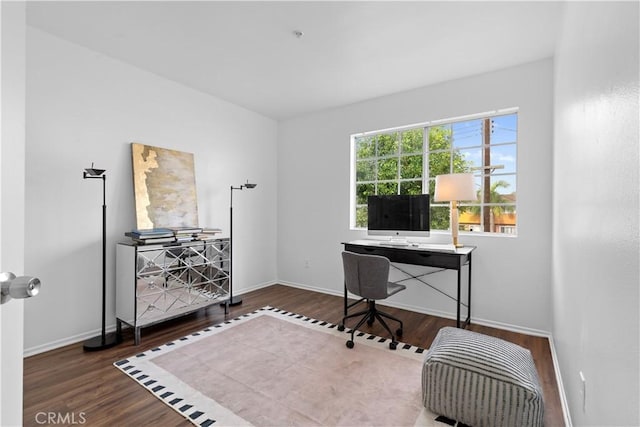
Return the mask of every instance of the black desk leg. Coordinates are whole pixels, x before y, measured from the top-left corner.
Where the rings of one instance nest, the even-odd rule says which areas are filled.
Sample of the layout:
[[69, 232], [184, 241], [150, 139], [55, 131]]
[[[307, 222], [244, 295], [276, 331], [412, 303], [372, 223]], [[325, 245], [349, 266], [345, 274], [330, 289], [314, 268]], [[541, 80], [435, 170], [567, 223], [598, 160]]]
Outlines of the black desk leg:
[[472, 255], [473, 254], [469, 253], [468, 258], [468, 304], [467, 325], [470, 325], [471, 321], [471, 292], [472, 270]]
[[461, 278], [462, 270], [461, 272], [461, 267], [459, 264], [457, 272], [457, 322], [456, 324], [457, 328], [460, 328], [460, 317], [461, 295]]

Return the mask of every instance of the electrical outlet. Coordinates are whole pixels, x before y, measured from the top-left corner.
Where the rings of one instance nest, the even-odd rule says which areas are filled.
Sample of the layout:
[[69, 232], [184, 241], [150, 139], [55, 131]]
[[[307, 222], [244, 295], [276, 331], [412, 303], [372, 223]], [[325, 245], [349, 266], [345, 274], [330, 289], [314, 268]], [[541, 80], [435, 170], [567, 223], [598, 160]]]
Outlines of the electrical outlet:
[[583, 372], [579, 370], [580, 381], [581, 379], [581, 385], [580, 392], [582, 399], [582, 405], [583, 413], [586, 413], [587, 398], [586, 395], [586, 378]]
[[309, 268], [311, 267], [311, 263], [309, 259], [305, 259], [304, 262], [304, 268]]

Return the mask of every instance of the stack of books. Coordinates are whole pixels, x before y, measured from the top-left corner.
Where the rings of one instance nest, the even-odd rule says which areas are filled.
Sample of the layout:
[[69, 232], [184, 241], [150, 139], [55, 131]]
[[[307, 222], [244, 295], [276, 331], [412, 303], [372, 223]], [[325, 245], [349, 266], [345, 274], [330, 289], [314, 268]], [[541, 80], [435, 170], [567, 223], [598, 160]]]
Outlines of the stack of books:
[[180, 243], [189, 242], [195, 240], [195, 236], [202, 231], [202, 228], [196, 227], [188, 227], [166, 227], [173, 232], [177, 242]]
[[125, 236], [130, 237], [135, 243], [140, 245], [163, 244], [177, 244], [199, 240], [212, 240], [216, 234], [221, 233], [221, 229], [215, 228], [183, 227], [166, 227], [164, 228], [142, 229], [134, 229], [129, 232], [124, 232]]
[[144, 245], [156, 244], [175, 243], [176, 241], [176, 237], [172, 229], [165, 228], [155, 228], [151, 229], [134, 229], [129, 232], [125, 232], [125, 236], [129, 237], [136, 243]]
[[197, 233], [195, 236], [196, 239], [201, 240], [210, 240], [214, 239], [216, 234], [218, 234], [222, 232], [222, 230], [218, 228], [203, 228], [201, 232]]

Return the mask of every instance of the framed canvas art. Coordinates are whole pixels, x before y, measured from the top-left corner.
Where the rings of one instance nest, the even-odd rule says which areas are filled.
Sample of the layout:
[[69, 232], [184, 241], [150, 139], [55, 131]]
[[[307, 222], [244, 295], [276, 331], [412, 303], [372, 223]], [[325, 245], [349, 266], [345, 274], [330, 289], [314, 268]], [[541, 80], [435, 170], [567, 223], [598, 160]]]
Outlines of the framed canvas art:
[[183, 152], [136, 143], [131, 143], [137, 229], [146, 229], [168, 227], [198, 227], [197, 197], [195, 179], [194, 157], [192, 153]]

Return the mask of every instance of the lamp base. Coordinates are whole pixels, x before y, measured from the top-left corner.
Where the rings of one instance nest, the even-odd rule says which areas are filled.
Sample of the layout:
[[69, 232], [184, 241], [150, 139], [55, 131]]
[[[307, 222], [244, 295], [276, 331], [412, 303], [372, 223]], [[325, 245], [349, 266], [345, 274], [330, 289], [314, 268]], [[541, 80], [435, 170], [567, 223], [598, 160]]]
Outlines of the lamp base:
[[454, 233], [453, 237], [452, 238], [452, 243], [455, 248], [461, 248], [465, 246], [463, 244], [459, 242], [458, 238], [457, 233]]
[[110, 333], [105, 335], [104, 339], [103, 341], [102, 335], [92, 338], [84, 342], [83, 349], [86, 351], [95, 351], [104, 350], [116, 346], [122, 342], [121, 336], [120, 338], [117, 333]]
[[228, 301], [229, 306], [234, 306], [242, 304], [242, 299], [238, 297], [231, 297]]
[[238, 297], [231, 297], [231, 298], [220, 303], [220, 306], [226, 306], [224, 305], [230, 306], [234, 306], [242, 304], [242, 299]]

